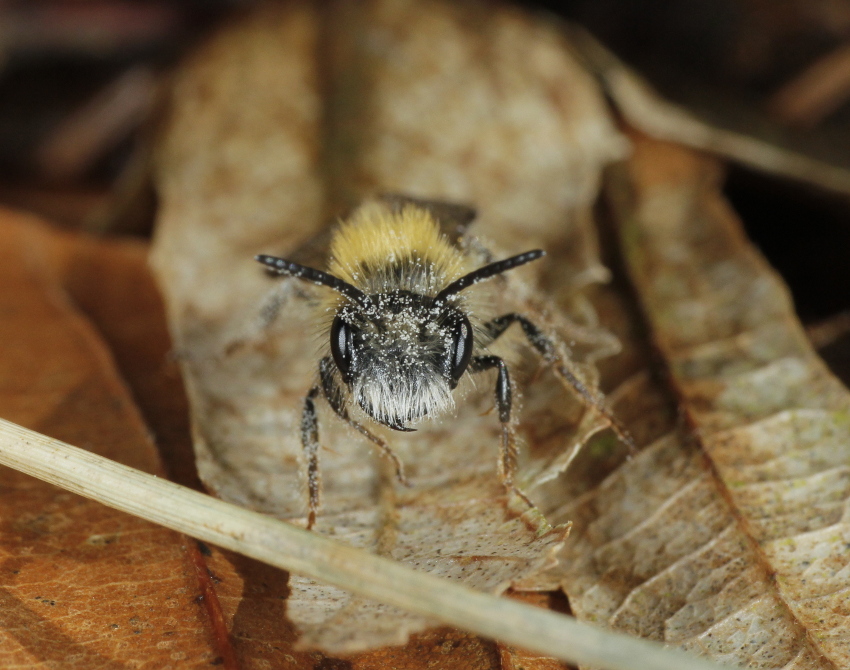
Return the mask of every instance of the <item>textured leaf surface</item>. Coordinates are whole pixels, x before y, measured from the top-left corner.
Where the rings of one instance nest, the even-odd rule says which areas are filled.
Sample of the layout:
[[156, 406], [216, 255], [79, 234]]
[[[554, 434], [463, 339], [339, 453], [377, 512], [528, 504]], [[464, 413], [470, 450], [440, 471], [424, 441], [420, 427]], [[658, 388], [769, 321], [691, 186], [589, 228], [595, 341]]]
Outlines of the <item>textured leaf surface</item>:
[[[635, 136], [635, 153], [625, 167], [614, 174], [609, 191], [628, 267], [648, 319], [652, 339], [669, 366], [676, 394], [694, 433], [677, 423], [668, 387], [644, 372], [619, 388], [616, 405], [645, 446], [640, 454], [551, 516], [574, 520], [574, 534], [565, 548], [557, 575], [577, 616], [751, 668], [848, 668], [846, 610], [847, 578], [846, 525], [847, 391], [826, 369], [803, 336], [784, 286], [744, 238], [739, 224], [719, 193], [719, 169], [714, 162], [670, 145]], [[630, 406], [644, 406], [644, 412], [630, 416]]]
[[[256, 252], [290, 254], [323, 229], [328, 221], [371, 193], [389, 191], [476, 204], [482, 213], [478, 233], [511, 252], [543, 245], [551, 254], [540, 280], [559, 301], [564, 312], [552, 311], [544, 323], [566, 335], [589, 375], [593, 361], [616, 350], [616, 340], [598, 328], [593, 311], [577, 290], [608, 275], [598, 260], [589, 211], [602, 165], [622, 152], [623, 142], [613, 129], [590, 79], [576, 66], [555, 29], [511, 11], [480, 6], [386, 2], [340, 3], [321, 15], [307, 4], [263, 11], [214, 38], [178, 76], [160, 155], [158, 181], [162, 204], [154, 260], [168, 303], [172, 330], [187, 379], [201, 477], [220, 497], [286, 518], [302, 518], [306, 499], [298, 428], [302, 398], [315, 376], [314, 314], [301, 286], [274, 287], [251, 259]], [[499, 439], [488, 380], [466, 399], [458, 417], [408, 436], [389, 436], [415, 486], [403, 491], [368, 446], [325, 411], [320, 414], [324, 503], [316, 530], [484, 589], [498, 591], [542, 568], [563, 539], [565, 528], [552, 530], [536, 512], [516, 516], [494, 474]], [[341, 652], [402, 641], [429, 622], [295, 577], [287, 609], [308, 643]], [[522, 429], [531, 449], [519, 476], [529, 489], [562, 471], [577, 446], [604, 426], [547, 372], [525, 392]], [[527, 267], [493, 293], [493, 311], [535, 311], [540, 299], [529, 286], [534, 269]], [[275, 290], [284, 296], [283, 316], [269, 330], [259, 327], [262, 305]], [[531, 356], [512, 355], [522, 388], [539, 366]], [[522, 350], [517, 338], [506, 342], [506, 350]]]
[[[727, 496], [775, 582], [779, 598], [810, 637], [816, 649], [838, 667], [850, 667], [850, 582], [850, 527], [848, 523], [850, 444], [850, 395], [816, 355], [797, 322], [787, 290], [741, 235], [737, 222], [720, 200], [705, 198], [705, 206], [684, 216], [659, 217], [654, 225], [635, 225], [633, 245], [626, 251], [659, 346], [669, 360], [676, 388]], [[646, 168], [646, 153], [638, 153], [634, 162], [635, 183], [646, 208], [666, 195], [656, 170]], [[681, 161], [697, 187], [712, 183], [711, 167], [671, 149], [669, 162]]]
[[[0, 473], [0, 572], [3, 576], [0, 615], [0, 664], [4, 667], [69, 667], [92, 668], [145, 667], [206, 667], [221, 656], [204, 607], [196, 600], [201, 588], [182, 536], [99, 505], [4, 468]], [[161, 472], [157, 454], [132, 399], [114, 367], [108, 350], [91, 324], [70, 299], [66, 287], [78, 277], [89, 243], [73, 236], [56, 234], [35, 220], [6, 211], [0, 212], [0, 304], [3, 348], [0, 354], [0, 411], [3, 417], [148, 472]], [[140, 248], [116, 245], [115, 249], [143, 259]]]

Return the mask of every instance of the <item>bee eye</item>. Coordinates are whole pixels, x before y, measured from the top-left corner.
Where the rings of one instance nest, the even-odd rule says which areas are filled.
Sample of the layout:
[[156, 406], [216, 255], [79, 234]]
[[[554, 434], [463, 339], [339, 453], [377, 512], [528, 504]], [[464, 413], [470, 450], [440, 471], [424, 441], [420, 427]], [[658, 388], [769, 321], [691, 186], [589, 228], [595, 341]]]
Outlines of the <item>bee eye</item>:
[[349, 384], [353, 357], [353, 339], [354, 329], [341, 318], [337, 316], [333, 323], [331, 331], [331, 350], [333, 358], [342, 375], [345, 382]]
[[469, 363], [472, 354], [473, 344], [472, 329], [468, 319], [464, 316], [457, 324], [454, 329], [450, 353], [450, 373], [451, 387], [454, 388], [465, 371]]

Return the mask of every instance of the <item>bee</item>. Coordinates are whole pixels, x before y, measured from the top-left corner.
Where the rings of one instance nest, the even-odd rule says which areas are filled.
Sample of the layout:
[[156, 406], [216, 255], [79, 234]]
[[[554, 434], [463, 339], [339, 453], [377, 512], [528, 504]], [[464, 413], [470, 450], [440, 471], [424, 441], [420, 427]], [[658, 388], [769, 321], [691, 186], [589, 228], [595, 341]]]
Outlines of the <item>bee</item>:
[[516, 322], [533, 348], [591, 405], [603, 414], [623, 440], [631, 447], [631, 439], [600, 399], [565, 364], [554, 341], [525, 316], [512, 312], [483, 322], [471, 307], [475, 285], [546, 256], [539, 248], [473, 268], [471, 254], [441, 231], [438, 218], [447, 212], [467, 223], [474, 217], [473, 209], [397, 196], [367, 201], [333, 232], [330, 244], [330, 261], [326, 272], [275, 256], [259, 255], [254, 258], [274, 273], [303, 280], [331, 289], [324, 306], [329, 317], [324, 327], [325, 351], [319, 362], [317, 380], [304, 399], [300, 430], [306, 458], [309, 499], [308, 529], [314, 525], [320, 504], [319, 435], [315, 401], [322, 396], [337, 416], [377, 446], [394, 465], [397, 479], [407, 485], [403, 464], [385, 440], [350, 415], [354, 405], [367, 420], [396, 431], [411, 432], [420, 421], [445, 415], [454, 409], [454, 392], [463, 375], [497, 371], [494, 393], [502, 435], [498, 471], [504, 487], [532, 504], [515, 483], [518, 453], [512, 422], [512, 382], [505, 360], [488, 352], [487, 347]]

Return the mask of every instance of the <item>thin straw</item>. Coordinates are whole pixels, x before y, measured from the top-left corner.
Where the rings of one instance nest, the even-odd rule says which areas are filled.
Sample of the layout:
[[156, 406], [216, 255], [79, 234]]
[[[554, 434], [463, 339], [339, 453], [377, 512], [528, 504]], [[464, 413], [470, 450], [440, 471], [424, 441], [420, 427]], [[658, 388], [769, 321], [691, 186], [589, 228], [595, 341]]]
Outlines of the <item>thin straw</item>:
[[253, 512], [120, 464], [0, 419], [0, 463], [75, 493], [196, 538], [264, 562], [463, 629], [576, 664], [584, 664], [607, 670], [719, 670], [725, 666], [645, 640], [632, 638], [576, 621], [570, 617], [477, 591], [445, 579], [414, 570], [402, 564], [336, 542], [265, 515]]

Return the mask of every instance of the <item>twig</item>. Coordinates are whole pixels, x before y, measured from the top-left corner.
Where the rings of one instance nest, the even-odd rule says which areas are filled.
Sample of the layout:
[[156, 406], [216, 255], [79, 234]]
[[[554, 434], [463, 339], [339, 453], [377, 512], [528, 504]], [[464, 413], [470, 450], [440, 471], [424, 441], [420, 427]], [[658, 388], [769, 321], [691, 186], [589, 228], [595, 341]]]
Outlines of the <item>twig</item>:
[[571, 27], [568, 32], [573, 47], [583, 63], [596, 78], [618, 111], [631, 126], [653, 137], [711, 153], [752, 168], [844, 194], [850, 194], [850, 170], [786, 149], [764, 140], [707, 123], [680, 106], [663, 99], [649, 84], [586, 31], [577, 27]]
[[410, 568], [402, 564], [339, 543], [278, 520], [239, 507], [120, 464], [0, 419], [0, 463], [98, 502], [249, 557], [472, 632], [575, 663], [613, 670], [717, 670], [726, 667], [678, 650], [665, 649], [656, 643], [606, 631], [557, 613], [486, 594]]
[[782, 86], [766, 104], [775, 117], [782, 122], [800, 128], [813, 128], [844, 104], [850, 96], [850, 45], [842, 44], [838, 48], [817, 60], [789, 82]]
[[819, 350], [826, 348], [846, 336], [850, 333], [850, 310], [846, 310], [833, 315], [822, 321], [806, 326], [806, 332], [813, 346]]
[[63, 121], [45, 138], [36, 153], [36, 162], [45, 176], [54, 181], [65, 182], [80, 178], [107, 150], [111, 149], [141, 123], [153, 107], [156, 96], [158, 82], [155, 74], [148, 67], [138, 66], [125, 72], [106, 87], [85, 105]]

